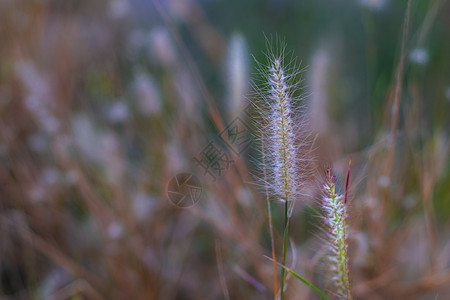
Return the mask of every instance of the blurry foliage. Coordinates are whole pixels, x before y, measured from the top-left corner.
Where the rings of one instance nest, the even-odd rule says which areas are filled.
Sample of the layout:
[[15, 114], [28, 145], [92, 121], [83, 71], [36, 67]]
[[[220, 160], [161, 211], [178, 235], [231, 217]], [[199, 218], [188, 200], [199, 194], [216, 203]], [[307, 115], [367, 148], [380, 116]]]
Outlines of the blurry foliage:
[[[277, 0], [188, 1], [176, 0], [112, 0], [108, 1], [46, 0], [0, 0], [0, 299], [192, 299], [220, 299], [225, 295], [218, 276], [224, 276], [231, 299], [269, 299], [271, 294], [271, 263], [262, 256], [271, 254], [264, 197], [250, 183], [254, 169], [247, 156], [235, 157], [235, 164], [213, 183], [192, 160], [220, 130], [220, 123], [228, 118], [226, 60], [230, 37], [237, 32], [245, 38], [251, 74], [245, 74], [250, 82], [256, 69], [254, 59], [265, 62], [266, 37], [285, 39], [288, 51], [304, 66], [306, 106], [317, 91], [309, 90], [313, 56], [322, 49], [328, 59], [324, 80], [326, 129], [317, 140], [317, 169], [332, 161], [339, 172], [344, 170], [349, 154], [354, 152], [350, 212], [354, 261], [350, 258], [355, 298], [366, 299], [444, 299], [450, 296], [449, 283], [450, 188], [449, 135], [450, 69], [450, 8], [449, 1], [412, 1], [410, 29], [407, 40], [396, 153], [391, 179], [383, 177], [395, 74], [400, 54], [401, 29], [407, 1], [369, 0], [318, 0], [299, 1]], [[312, 181], [306, 205], [299, 205], [291, 226], [299, 273], [326, 288], [320, 256], [321, 247], [314, 202], [317, 197], [317, 184]], [[196, 174], [204, 186], [200, 204], [181, 211], [167, 200], [167, 184], [171, 177], [184, 170]], [[308, 288], [290, 279], [288, 296], [313, 299]], [[276, 245], [281, 245], [281, 204], [272, 205]], [[410, 57], [416, 48], [426, 57]], [[254, 280], [267, 289], [259, 291]], [[385, 198], [386, 209], [379, 208]]]

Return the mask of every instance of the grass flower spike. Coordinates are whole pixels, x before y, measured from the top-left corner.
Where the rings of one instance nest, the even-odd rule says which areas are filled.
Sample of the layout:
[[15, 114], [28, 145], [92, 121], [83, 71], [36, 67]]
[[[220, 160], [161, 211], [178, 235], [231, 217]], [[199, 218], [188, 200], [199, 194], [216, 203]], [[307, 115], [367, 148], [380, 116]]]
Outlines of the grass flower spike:
[[[299, 87], [297, 77], [299, 70], [294, 63], [284, 64], [284, 49], [282, 45], [277, 54], [267, 53], [268, 63], [259, 65], [260, 72], [263, 76], [261, 84], [264, 88], [259, 90], [259, 98], [256, 106], [259, 110], [262, 117], [260, 138], [263, 144], [264, 169], [265, 173], [264, 180], [264, 186], [268, 188], [272, 197], [284, 204], [284, 233], [282, 259], [282, 265], [286, 265], [286, 256], [289, 222], [295, 203], [300, 197], [300, 193], [308, 167], [308, 151], [302, 151], [305, 145], [306, 137], [304, 129], [300, 101], [295, 95]], [[285, 284], [285, 270], [281, 269], [281, 281], [280, 298], [283, 299]]]
[[294, 128], [292, 117], [291, 98], [288, 92], [288, 86], [286, 82], [286, 76], [282, 67], [280, 58], [275, 60], [270, 68], [269, 76], [270, 96], [272, 109], [271, 111], [272, 115], [269, 125], [269, 134], [271, 150], [273, 157], [272, 164], [275, 187], [279, 196], [281, 201], [286, 202], [288, 209], [288, 214], [290, 217], [297, 192], [297, 185], [299, 180], [296, 163], [296, 148]]
[[260, 83], [263, 88], [257, 88], [259, 97], [255, 106], [258, 110], [262, 119], [260, 123], [260, 136], [264, 145], [266, 161], [264, 167], [267, 172], [267, 183], [271, 196], [283, 203], [288, 207], [287, 213], [290, 217], [295, 202], [300, 196], [300, 192], [308, 167], [309, 157], [309, 151], [303, 151], [306, 144], [307, 135], [304, 127], [305, 121], [303, 117], [301, 99], [296, 96], [299, 86], [298, 74], [301, 72], [293, 62], [284, 65], [284, 49], [281, 45], [277, 55], [269, 51], [267, 55], [268, 64], [259, 64], [259, 74], [263, 75]]
[[324, 194], [322, 203], [322, 207], [324, 212], [323, 219], [327, 230], [327, 234], [329, 245], [329, 254], [327, 255], [331, 276], [331, 281], [335, 288], [335, 292], [340, 299], [351, 299], [348, 263], [347, 246], [347, 209], [346, 204], [344, 201], [344, 196], [335, 192], [335, 179], [330, 170], [328, 168], [326, 175], [325, 183], [323, 187]]

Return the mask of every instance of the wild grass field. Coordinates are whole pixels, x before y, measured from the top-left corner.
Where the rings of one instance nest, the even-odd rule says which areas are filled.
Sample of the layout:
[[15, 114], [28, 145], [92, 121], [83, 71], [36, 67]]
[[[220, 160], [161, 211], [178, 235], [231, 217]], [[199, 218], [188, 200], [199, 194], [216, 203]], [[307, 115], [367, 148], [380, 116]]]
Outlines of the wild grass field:
[[0, 0], [0, 300], [25, 299], [354, 299], [450, 299], [450, 164], [449, 160], [450, 96], [450, 2], [445, 0], [210, 0]]

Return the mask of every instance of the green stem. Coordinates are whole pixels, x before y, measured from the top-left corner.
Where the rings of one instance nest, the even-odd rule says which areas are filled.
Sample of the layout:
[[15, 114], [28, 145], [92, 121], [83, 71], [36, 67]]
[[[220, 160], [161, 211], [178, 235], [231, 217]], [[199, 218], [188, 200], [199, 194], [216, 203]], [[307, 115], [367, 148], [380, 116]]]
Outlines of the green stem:
[[[285, 225], [283, 247], [283, 252], [282, 265], [285, 266], [286, 264], [287, 243], [288, 235], [288, 227], [289, 223], [288, 212], [288, 199], [286, 199], [285, 206]], [[281, 283], [280, 300], [283, 300], [284, 294], [284, 283], [286, 275], [286, 272], [284, 268], [282, 268], [281, 273]]]

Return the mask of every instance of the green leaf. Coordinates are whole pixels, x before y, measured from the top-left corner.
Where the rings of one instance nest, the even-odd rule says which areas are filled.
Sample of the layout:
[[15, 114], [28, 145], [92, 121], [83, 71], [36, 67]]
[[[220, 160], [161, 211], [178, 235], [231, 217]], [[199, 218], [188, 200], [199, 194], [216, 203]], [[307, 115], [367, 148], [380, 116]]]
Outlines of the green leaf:
[[293, 271], [294, 270], [288, 269], [288, 272], [301, 281], [306, 285], [312, 289], [315, 292], [323, 299], [325, 300], [329, 300], [329, 298], [320, 290], [312, 284]]

